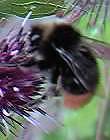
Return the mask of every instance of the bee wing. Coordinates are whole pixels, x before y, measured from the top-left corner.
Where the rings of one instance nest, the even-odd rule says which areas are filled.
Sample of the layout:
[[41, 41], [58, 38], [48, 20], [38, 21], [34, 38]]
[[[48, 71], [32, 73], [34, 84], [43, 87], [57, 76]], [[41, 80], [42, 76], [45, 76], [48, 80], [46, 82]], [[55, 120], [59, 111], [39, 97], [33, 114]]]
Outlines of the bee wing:
[[[54, 48], [59, 54], [62, 59], [67, 65], [71, 71], [76, 77], [76, 78], [81, 85], [87, 90], [92, 89], [91, 85], [94, 84], [93, 87], [94, 89], [97, 79], [98, 81], [98, 74], [97, 65], [95, 63], [95, 57], [91, 54], [93, 54], [98, 58], [105, 60], [110, 60], [110, 47], [109, 49], [110, 44], [108, 44], [104, 42], [95, 40], [96, 39], [92, 39], [85, 37], [83, 37], [83, 38], [80, 44], [79, 43], [80, 47], [79, 54], [76, 54], [75, 56], [75, 52], [71, 50], [71, 51], [64, 50], [63, 48], [56, 48], [54, 45]], [[92, 55], [92, 62], [90, 57], [89, 59], [88, 56], [85, 55], [85, 50], [91, 57]], [[92, 72], [93, 70], [93, 74]], [[84, 46], [86, 47], [83, 47]]]
[[[67, 65], [71, 71], [76, 77], [77, 79], [86, 90], [89, 90], [90, 88], [90, 86], [86, 80], [87, 79], [86, 77], [86, 73], [85, 73], [87, 70], [85, 64], [84, 65], [85, 61], [84, 59], [81, 55], [81, 59], [79, 57], [77, 60], [77, 55], [72, 51], [69, 52], [63, 49], [64, 48], [60, 48], [60, 49], [55, 47], [54, 44], [52, 45], [53, 47], [58, 53], [62, 59]], [[80, 60], [78, 60], [79, 58]], [[84, 63], [82, 63], [83, 61]], [[73, 80], [74, 82], [74, 79]]]
[[97, 58], [105, 59], [106, 60], [110, 60], [110, 44], [106, 43], [102, 41], [98, 41], [98, 40], [86, 37], [82, 37], [82, 44], [85, 46], [89, 47], [89, 49], [91, 49]]

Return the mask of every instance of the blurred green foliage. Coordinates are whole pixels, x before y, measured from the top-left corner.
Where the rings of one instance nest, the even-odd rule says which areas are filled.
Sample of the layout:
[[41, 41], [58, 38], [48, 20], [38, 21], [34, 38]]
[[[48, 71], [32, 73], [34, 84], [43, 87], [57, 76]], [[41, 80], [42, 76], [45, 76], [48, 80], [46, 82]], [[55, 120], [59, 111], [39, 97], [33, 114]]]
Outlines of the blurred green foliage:
[[[26, 13], [27, 14], [31, 9], [33, 13], [32, 16], [33, 17], [41, 17], [47, 15], [53, 14], [54, 13], [58, 10], [65, 8], [63, 2], [63, 0], [57, 1], [59, 0], [53, 0], [55, 1], [49, 0], [36, 0], [38, 1], [34, 0], [36, 1], [30, 0], [1, 0], [0, 3], [0, 8], [1, 16], [5, 16], [4, 15], [4, 13], [13, 14], [19, 16], [25, 17]], [[2, 14], [3, 12], [3, 15]]]

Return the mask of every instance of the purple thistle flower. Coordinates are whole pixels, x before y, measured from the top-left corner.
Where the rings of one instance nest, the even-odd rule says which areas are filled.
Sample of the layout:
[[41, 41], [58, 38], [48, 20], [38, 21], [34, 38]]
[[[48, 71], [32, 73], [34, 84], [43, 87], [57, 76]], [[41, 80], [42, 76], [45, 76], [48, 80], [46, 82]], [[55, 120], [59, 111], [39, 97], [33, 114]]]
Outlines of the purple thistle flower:
[[[43, 99], [45, 95], [43, 94], [45, 90], [44, 89], [44, 79], [40, 72], [36, 67], [36, 69], [32, 68], [25, 68], [19, 65], [20, 64], [31, 59], [31, 58], [26, 52], [30, 46], [29, 46], [27, 37], [28, 35], [28, 31], [27, 33], [23, 33], [24, 25], [26, 21], [30, 15], [31, 11], [24, 20], [21, 27], [19, 32], [15, 34], [12, 35], [13, 29], [11, 31], [7, 36], [7, 37], [0, 40], [0, 130], [5, 136], [7, 131], [14, 133], [8, 126], [10, 126], [14, 127], [13, 122], [14, 122], [22, 126], [23, 125], [14, 118], [16, 117], [11, 115], [14, 113], [26, 119], [30, 122], [35, 125], [40, 125], [37, 120], [33, 119], [32, 115], [31, 117], [31, 112], [37, 112], [37, 111], [44, 115], [48, 115], [43, 110], [39, 108], [39, 105], [42, 101], [42, 97]], [[37, 107], [33, 109], [33, 107], [32, 107], [36, 102], [37, 106]]]
[[[43, 79], [39, 73], [39, 71], [35, 71], [21, 67], [9, 67], [3, 66], [5, 67], [0, 67], [0, 120], [2, 124], [6, 120], [7, 124], [11, 123], [9, 122], [14, 120], [16, 122], [21, 125], [20, 123], [19, 123], [10, 116], [11, 111], [12, 112], [14, 112], [19, 115], [23, 117], [30, 117], [29, 113], [27, 112], [33, 112], [33, 110], [31, 107], [31, 103], [33, 103], [37, 101], [37, 103], [41, 103], [42, 99], [41, 101], [43, 95], [40, 97], [36, 99], [32, 98], [34, 97], [41, 94], [43, 90]], [[2, 132], [6, 129], [2, 128]], [[10, 118], [10, 121], [7, 121], [9, 120]], [[5, 132], [4, 133], [5, 135]]]

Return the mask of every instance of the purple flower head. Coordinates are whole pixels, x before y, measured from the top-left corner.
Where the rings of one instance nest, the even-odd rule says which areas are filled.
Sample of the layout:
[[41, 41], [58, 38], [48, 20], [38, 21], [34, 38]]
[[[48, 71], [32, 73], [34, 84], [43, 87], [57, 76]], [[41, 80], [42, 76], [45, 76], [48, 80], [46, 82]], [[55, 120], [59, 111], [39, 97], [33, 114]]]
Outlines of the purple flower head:
[[36, 125], [38, 123], [33, 118], [30, 113], [31, 112], [35, 112], [35, 107], [33, 110], [32, 105], [37, 104], [37, 106], [36, 110], [41, 113], [45, 115], [45, 112], [39, 108], [39, 103], [41, 103], [44, 96], [43, 94], [44, 92], [44, 88], [43, 83], [44, 85], [44, 79], [41, 75], [39, 70], [36, 68], [37, 69], [31, 68], [25, 68], [19, 65], [23, 62], [28, 61], [31, 57], [27, 54], [26, 50], [27, 52], [29, 45], [27, 37], [28, 37], [28, 31], [27, 33], [23, 33], [24, 25], [26, 21], [30, 14], [30, 12], [27, 17], [24, 20], [21, 26], [21, 28], [19, 32], [15, 34], [16, 33], [10, 34], [15, 31], [11, 30], [10, 32], [7, 36], [7, 37], [1, 39], [0, 42], [0, 125], [0, 131], [5, 135], [7, 131], [11, 131], [13, 133], [9, 126], [10, 126], [14, 127], [13, 122], [18, 123], [16, 124], [22, 125], [21, 123], [16, 120], [14, 115], [12, 114], [16, 114], [26, 119], [31, 122], [31, 123]]
[[[5, 67], [0, 67], [0, 120], [2, 124], [6, 120], [7, 124], [11, 123], [9, 122], [14, 120], [14, 118], [10, 116], [10, 113], [14, 112], [19, 115], [23, 117], [28, 117], [30, 116], [28, 112], [32, 112], [33, 110], [31, 107], [31, 103], [38, 101], [37, 103], [39, 103], [41, 102], [41, 98], [43, 95], [40, 97], [36, 99], [32, 98], [34, 97], [41, 94], [43, 90], [43, 85], [42, 87], [43, 82], [43, 78], [40, 75], [38, 71], [36, 72], [32, 70], [20, 67], [9, 67], [3, 66]], [[1, 128], [4, 134], [5, 134], [4, 130], [6, 129], [2, 128]], [[16, 119], [15, 121], [17, 122]], [[18, 124], [20, 124], [19, 122]]]
[[0, 106], [2, 109], [2, 106], [7, 105], [7, 106], [10, 105], [6, 102], [9, 102], [14, 105], [16, 106], [28, 104], [27, 103], [32, 100], [31, 96], [35, 96], [35, 90], [37, 94], [40, 91], [41, 87], [40, 87], [43, 82], [42, 83], [42, 79], [38, 72], [34, 72], [31, 70], [19, 67], [0, 67]]

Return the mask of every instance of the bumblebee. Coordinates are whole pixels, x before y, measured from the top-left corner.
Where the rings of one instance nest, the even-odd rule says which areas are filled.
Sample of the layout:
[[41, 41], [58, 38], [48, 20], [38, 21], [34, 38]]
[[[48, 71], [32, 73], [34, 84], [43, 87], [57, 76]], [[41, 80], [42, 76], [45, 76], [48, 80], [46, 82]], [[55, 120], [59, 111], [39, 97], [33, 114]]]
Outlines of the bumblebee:
[[33, 56], [31, 60], [27, 63], [26, 62], [25, 66], [30, 66], [37, 65], [40, 69], [44, 71], [49, 70], [49, 73], [51, 70], [51, 75], [52, 75], [50, 80], [53, 84], [57, 84], [59, 78], [60, 76], [61, 81], [61, 85], [65, 92], [75, 96], [76, 97], [89, 94], [92, 95], [90, 96], [94, 95], [95, 90], [98, 83], [99, 75], [98, 65], [97, 64], [96, 59], [92, 52], [87, 46], [82, 44], [81, 34], [70, 25], [68, 23], [60, 22], [53, 22], [49, 23], [43, 22], [45, 23], [40, 23], [32, 26], [29, 37], [31, 45], [31, 47], [29, 51]]

